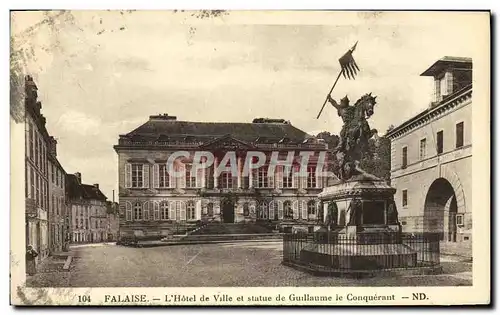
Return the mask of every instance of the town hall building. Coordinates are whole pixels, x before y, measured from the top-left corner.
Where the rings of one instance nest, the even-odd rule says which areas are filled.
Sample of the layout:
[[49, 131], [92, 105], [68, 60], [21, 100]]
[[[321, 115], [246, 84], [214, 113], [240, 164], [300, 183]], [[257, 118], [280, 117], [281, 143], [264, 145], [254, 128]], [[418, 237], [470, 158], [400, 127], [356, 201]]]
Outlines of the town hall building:
[[471, 241], [472, 223], [472, 132], [472, 60], [468, 58], [444, 57], [436, 62], [420, 75], [434, 78], [434, 98], [430, 106], [415, 116], [390, 131], [387, 135], [391, 140], [391, 185], [397, 189], [395, 197], [398, 204], [399, 216], [404, 231], [419, 232], [439, 232], [443, 240], [452, 242]]
[[[310, 136], [287, 121], [280, 119], [255, 119], [250, 123], [232, 123], [179, 121], [176, 117], [165, 114], [151, 116], [147, 122], [125, 135], [120, 135], [118, 145], [113, 146], [118, 155], [120, 226], [120, 237], [150, 237], [171, 235], [178, 227], [214, 222], [229, 223], [242, 223], [269, 222], [286, 225], [298, 222], [312, 226], [323, 216], [319, 212], [321, 208], [317, 195], [322, 189], [326, 179], [320, 176], [316, 166], [321, 152], [326, 153], [327, 145], [321, 140]], [[291, 151], [297, 156], [306, 150], [310, 154], [307, 172], [300, 172], [297, 160], [286, 175], [283, 166], [277, 166], [273, 173], [268, 173], [268, 163], [273, 152], [277, 152], [279, 160], [286, 160]], [[208, 151], [214, 156], [213, 164], [209, 168], [197, 169], [193, 167], [193, 154], [198, 151]], [[244, 169], [250, 151], [265, 153], [267, 164], [245, 173]], [[226, 170], [218, 174], [215, 170], [224, 159], [227, 152], [234, 152], [237, 165], [237, 174]], [[173, 176], [167, 164], [168, 158], [182, 150], [190, 154], [176, 159], [176, 171], [181, 172], [182, 176]]]

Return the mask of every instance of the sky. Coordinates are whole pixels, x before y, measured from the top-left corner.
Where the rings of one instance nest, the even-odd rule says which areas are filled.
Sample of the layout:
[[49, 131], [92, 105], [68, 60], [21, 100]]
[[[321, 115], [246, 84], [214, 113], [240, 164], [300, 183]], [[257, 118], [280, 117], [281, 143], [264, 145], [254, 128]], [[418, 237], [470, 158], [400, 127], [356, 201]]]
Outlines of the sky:
[[203, 17], [195, 12], [151, 11], [73, 11], [69, 12], [13, 12], [11, 30], [15, 45], [26, 50], [25, 69], [36, 81], [43, 114], [47, 119], [47, 129], [58, 141], [58, 157], [67, 173], [81, 172], [84, 184], [99, 183], [102, 191], [111, 200], [113, 189], [117, 200], [117, 155], [113, 148], [120, 134], [128, 133], [148, 120], [149, 115], [167, 113], [188, 121], [250, 122], [257, 117], [282, 118], [310, 134], [326, 131], [339, 133], [342, 121], [328, 104], [319, 120], [316, 116], [339, 71], [338, 59], [358, 40], [354, 57], [361, 70], [355, 80], [340, 79], [332, 94], [337, 100], [346, 95], [353, 102], [369, 91], [378, 98], [375, 112], [368, 122], [383, 135], [389, 125], [398, 125], [429, 106], [433, 92], [432, 78], [419, 75], [438, 59], [446, 56], [475, 57], [477, 34], [470, 26], [479, 21], [481, 13], [312, 12], [225, 12], [216, 16]]

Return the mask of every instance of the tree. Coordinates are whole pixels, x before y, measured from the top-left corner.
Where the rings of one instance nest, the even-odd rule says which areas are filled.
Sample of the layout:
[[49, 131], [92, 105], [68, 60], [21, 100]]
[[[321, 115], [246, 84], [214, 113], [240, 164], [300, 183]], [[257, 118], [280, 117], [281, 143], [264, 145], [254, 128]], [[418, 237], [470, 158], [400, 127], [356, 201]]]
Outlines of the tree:
[[385, 136], [370, 139], [369, 142], [368, 151], [360, 162], [360, 167], [367, 172], [385, 180], [390, 180], [390, 163], [391, 155], [390, 139]]
[[[368, 148], [360, 162], [360, 167], [365, 171], [382, 179], [386, 180], [390, 180], [390, 156], [391, 152], [390, 145], [390, 139], [385, 136], [381, 137], [375, 136], [368, 141]], [[335, 150], [340, 140], [339, 136], [326, 131], [319, 133], [316, 137], [319, 139], [323, 139], [328, 145], [328, 155], [329, 153], [328, 162], [328, 171], [338, 174], [338, 171], [340, 167], [339, 163], [335, 156]], [[388, 132], [394, 128], [393, 126], [389, 126]]]

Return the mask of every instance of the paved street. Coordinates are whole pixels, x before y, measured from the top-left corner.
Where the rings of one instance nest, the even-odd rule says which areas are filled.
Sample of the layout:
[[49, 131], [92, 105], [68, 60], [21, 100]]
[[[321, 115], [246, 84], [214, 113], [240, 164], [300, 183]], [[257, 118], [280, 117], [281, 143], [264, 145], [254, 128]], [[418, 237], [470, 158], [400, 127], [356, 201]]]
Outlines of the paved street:
[[52, 273], [38, 274], [28, 282], [35, 286], [107, 287], [130, 286], [152, 286], [165, 287], [188, 286], [460, 286], [472, 284], [472, 263], [465, 258], [450, 256], [441, 257], [444, 273], [440, 275], [418, 276], [404, 276], [385, 278], [380, 277], [360, 279], [353, 279], [322, 277], [316, 277], [281, 265], [281, 242], [245, 242], [243, 243], [170, 246], [147, 248], [135, 248], [104, 244], [89, 245], [73, 248], [74, 258], [70, 272], [59, 272], [55, 277]]

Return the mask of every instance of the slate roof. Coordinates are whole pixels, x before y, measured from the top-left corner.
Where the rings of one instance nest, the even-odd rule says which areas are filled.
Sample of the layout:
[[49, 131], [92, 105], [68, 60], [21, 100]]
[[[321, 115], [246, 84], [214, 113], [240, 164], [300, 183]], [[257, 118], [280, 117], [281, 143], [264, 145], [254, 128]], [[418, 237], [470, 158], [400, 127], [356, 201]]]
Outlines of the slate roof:
[[101, 192], [99, 188], [98, 188], [93, 185], [84, 184], [80, 184], [76, 176], [72, 174], [68, 174], [66, 177], [66, 187], [70, 199], [78, 199], [97, 200], [104, 201], [108, 198]]
[[165, 141], [179, 139], [187, 141], [197, 141], [206, 142], [228, 135], [245, 142], [274, 142], [284, 138], [288, 139], [292, 142], [301, 142], [310, 137], [307, 133], [284, 121], [281, 123], [273, 122], [269, 123], [263, 122], [243, 123], [221, 122], [193, 122], [172, 120], [150, 119], [150, 120], [122, 137], [126, 137], [138, 141], [145, 141], [152, 140]]
[[440, 73], [443, 69], [450, 66], [455, 67], [462, 67], [466, 69], [472, 69], [472, 58], [464, 57], [455, 57], [445, 56], [437, 61], [421, 74], [421, 76], [433, 76]]

